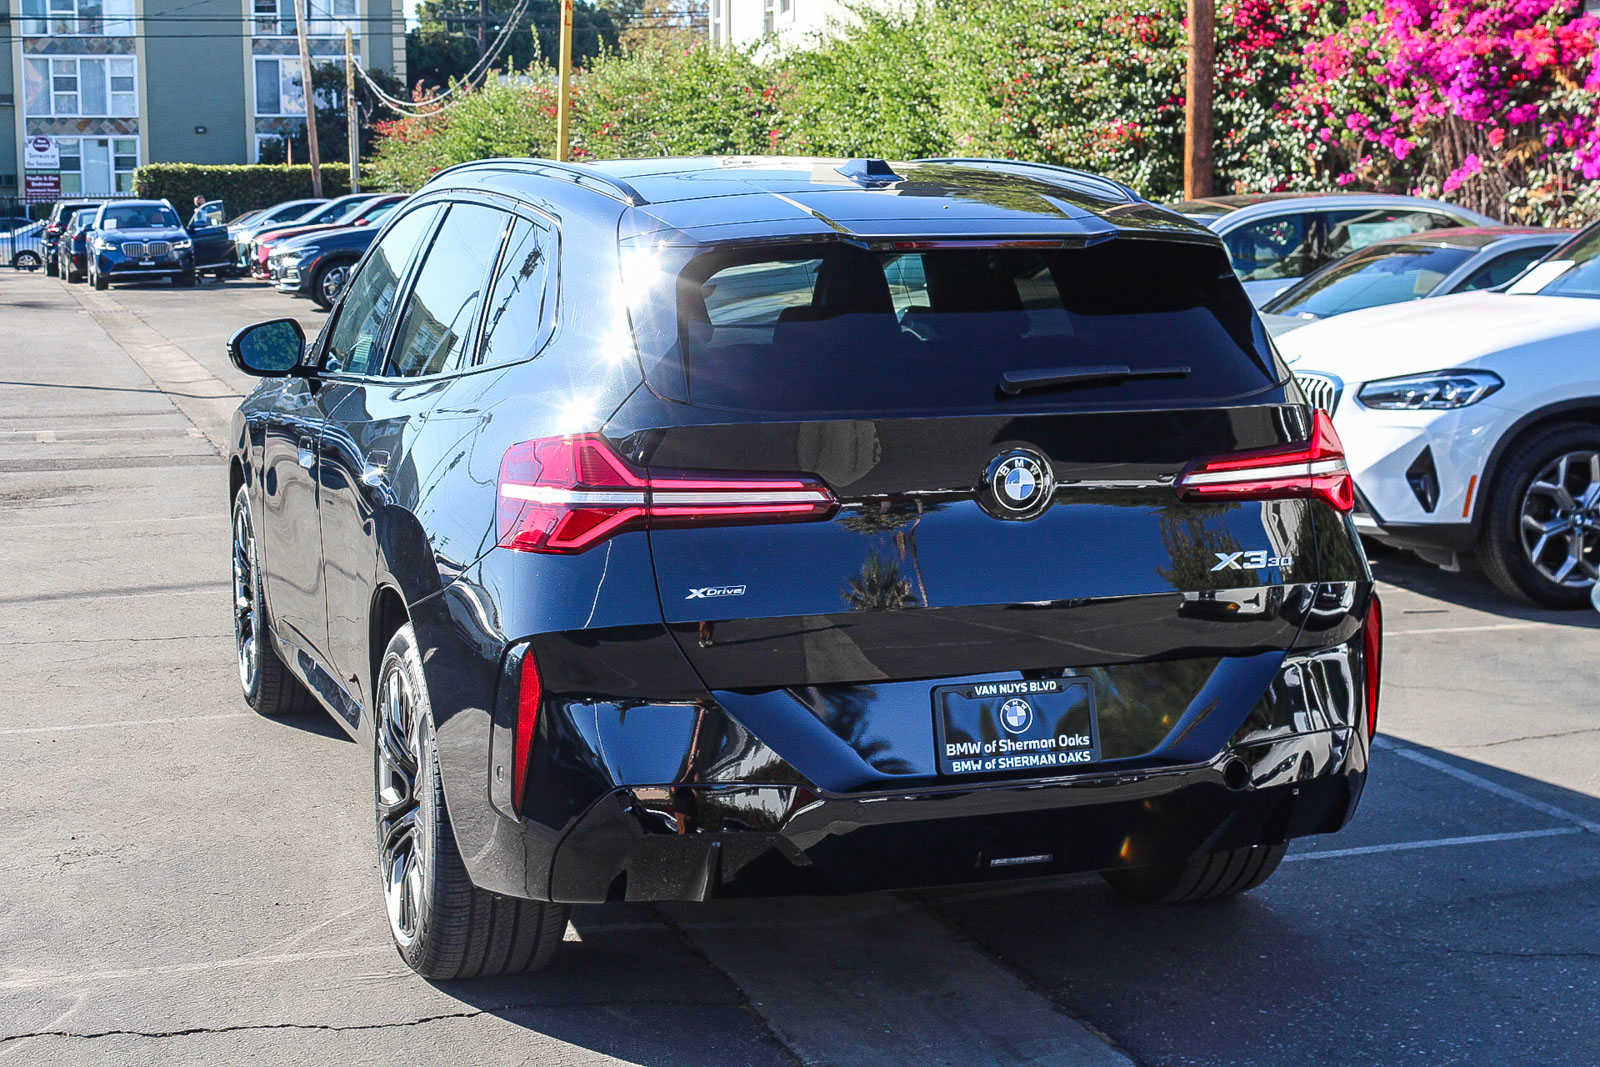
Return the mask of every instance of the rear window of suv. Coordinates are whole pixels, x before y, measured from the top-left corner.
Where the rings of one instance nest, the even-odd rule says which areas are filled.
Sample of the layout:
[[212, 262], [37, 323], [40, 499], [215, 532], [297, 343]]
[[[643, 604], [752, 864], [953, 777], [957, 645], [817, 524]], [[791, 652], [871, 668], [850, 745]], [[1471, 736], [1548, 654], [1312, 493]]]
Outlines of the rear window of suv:
[[[721, 249], [694, 255], [675, 270], [655, 263], [655, 282], [634, 286], [633, 324], [652, 387], [666, 396], [714, 407], [788, 414], [933, 410], [984, 412], [1018, 408], [1207, 403], [1248, 398], [1279, 386], [1283, 378], [1264, 333], [1220, 248], [1162, 242], [1115, 240], [1082, 249], [1000, 247], [867, 249], [843, 243]], [[1130, 378], [1035, 391], [1007, 400], [998, 390], [1006, 371], [1070, 370], [1108, 365], [1140, 370], [1186, 366], [1186, 376]]]

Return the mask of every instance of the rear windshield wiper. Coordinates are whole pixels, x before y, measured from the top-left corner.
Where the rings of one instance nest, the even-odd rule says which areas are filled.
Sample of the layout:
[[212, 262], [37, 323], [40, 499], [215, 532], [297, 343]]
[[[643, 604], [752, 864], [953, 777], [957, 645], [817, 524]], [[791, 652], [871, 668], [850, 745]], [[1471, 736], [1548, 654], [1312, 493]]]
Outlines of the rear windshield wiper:
[[1099, 385], [1135, 379], [1188, 377], [1192, 369], [1186, 365], [1175, 365], [1135, 369], [1123, 364], [1114, 364], [1025, 370], [1014, 370], [1003, 372], [998, 386], [1000, 392], [1007, 396], [1016, 396], [1026, 392], [1089, 385]]

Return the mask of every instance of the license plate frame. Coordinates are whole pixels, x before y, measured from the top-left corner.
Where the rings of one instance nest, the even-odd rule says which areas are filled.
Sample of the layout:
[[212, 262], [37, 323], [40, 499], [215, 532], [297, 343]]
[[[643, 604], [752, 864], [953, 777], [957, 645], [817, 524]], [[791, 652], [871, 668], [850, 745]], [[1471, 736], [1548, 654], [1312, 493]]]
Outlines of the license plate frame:
[[1094, 686], [1085, 678], [1043, 678], [935, 686], [931, 692], [936, 747], [935, 760], [939, 776], [957, 778], [1001, 774], [1057, 775], [1071, 773], [1100, 760], [1100, 736]]

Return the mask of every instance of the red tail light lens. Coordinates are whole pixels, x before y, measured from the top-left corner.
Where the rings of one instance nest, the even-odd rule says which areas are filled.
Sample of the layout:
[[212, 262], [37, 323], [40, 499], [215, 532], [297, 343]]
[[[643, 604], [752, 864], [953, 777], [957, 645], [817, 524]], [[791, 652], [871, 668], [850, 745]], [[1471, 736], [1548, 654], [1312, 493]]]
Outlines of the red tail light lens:
[[1375, 737], [1379, 701], [1382, 649], [1382, 611], [1378, 596], [1374, 592], [1370, 597], [1363, 635], [1363, 646], [1365, 678], [1365, 690], [1369, 738]]
[[1182, 473], [1176, 483], [1181, 498], [1196, 500], [1255, 500], [1298, 497], [1322, 500], [1342, 513], [1354, 508], [1354, 487], [1345, 460], [1343, 447], [1326, 412], [1315, 410], [1310, 440], [1293, 445], [1238, 453], [1197, 461]]
[[718, 525], [825, 518], [837, 508], [837, 500], [822, 481], [807, 475], [758, 477], [701, 472], [644, 472], [627, 463], [600, 434], [588, 434], [539, 439], [513, 445], [503, 457], [498, 484], [498, 544], [508, 549], [546, 553], [579, 553], [624, 530], [675, 525]]
[[536, 731], [542, 698], [542, 684], [534, 654], [530, 648], [522, 659], [514, 740], [512, 792], [512, 803], [515, 810], [521, 813], [526, 781], [528, 762]]

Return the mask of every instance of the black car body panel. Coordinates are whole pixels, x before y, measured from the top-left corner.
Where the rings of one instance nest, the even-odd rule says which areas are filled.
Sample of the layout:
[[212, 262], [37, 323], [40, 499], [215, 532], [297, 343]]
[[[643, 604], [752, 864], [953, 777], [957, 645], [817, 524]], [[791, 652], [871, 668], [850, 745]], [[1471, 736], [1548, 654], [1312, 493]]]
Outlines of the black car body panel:
[[362, 226], [342, 228], [310, 234], [284, 242], [272, 256], [270, 273], [274, 286], [278, 291], [311, 297], [319, 271], [329, 264], [353, 264], [359, 260], [379, 232], [379, 227]]
[[[1214, 235], [1100, 178], [995, 161], [894, 163], [895, 182], [853, 179], [834, 161], [655, 161], [575, 168], [534, 161], [490, 161], [444, 172], [388, 220], [307, 361], [321, 369], [265, 381], [234, 417], [231, 469], [256, 514], [274, 638], [286, 661], [356, 738], [372, 743], [373, 677], [395, 619], [410, 620], [422, 651], [451, 826], [474, 884], [509, 895], [561, 901], [695, 899], [724, 894], [845, 891], [1101, 869], [1339, 829], [1356, 809], [1370, 752], [1363, 635], [1373, 583], [1348, 517], [1320, 499], [1182, 500], [1174, 484], [1199, 458], [1291, 446], [1312, 432], [1310, 409], [1270, 350]], [[1226, 333], [1259, 357], [1249, 395], [1176, 400], [1171, 376], [1009, 396], [991, 386], [946, 410], [823, 411], [711, 401], [701, 370], [733, 351], [689, 344], [692, 324], [654, 336], [625, 280], [640, 249], [681, 265], [706, 251], [823, 244], [824, 273], [893, 254], [874, 242], [976, 242], [1003, 257], [1008, 240], [1047, 241], [1052, 255], [1131, 245], [1153, 256], [1206, 256]], [[706, 471], [737, 482], [803, 474], [826, 485], [837, 506], [804, 522], [622, 528], [581, 553], [551, 554], [501, 547], [495, 482], [513, 445], [589, 433], [639, 477]], [[416, 211], [434, 236], [466, 204], [507, 215], [498, 267], [485, 263], [485, 290], [511, 277], [547, 309], [534, 326], [519, 322], [510, 359], [492, 344], [498, 320], [471, 329], [484, 361], [403, 378], [325, 363], [361, 278], [395, 274], [373, 351], [395, 360], [396, 319], [420, 268], [384, 261], [385, 240]], [[1094, 760], [1080, 766], [942, 773], [933, 689], [1003, 683], [1076, 687], [1092, 695], [1098, 721]], [[1053, 482], [1036, 514], [998, 515], [988, 470], [1012, 450], [1038, 456]], [[520, 805], [511, 790], [520, 677], [531, 654], [543, 687]], [[536, 253], [512, 252], [519, 226], [544, 228]], [[1186, 357], [1201, 383], [1204, 343]]]

